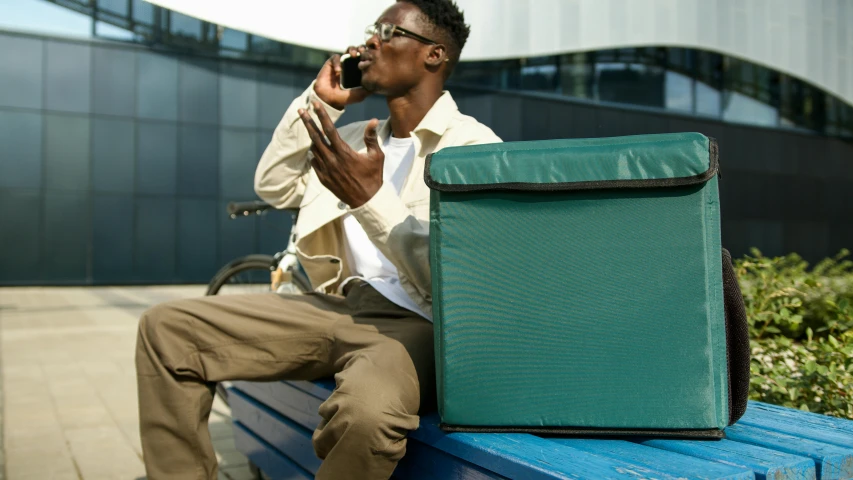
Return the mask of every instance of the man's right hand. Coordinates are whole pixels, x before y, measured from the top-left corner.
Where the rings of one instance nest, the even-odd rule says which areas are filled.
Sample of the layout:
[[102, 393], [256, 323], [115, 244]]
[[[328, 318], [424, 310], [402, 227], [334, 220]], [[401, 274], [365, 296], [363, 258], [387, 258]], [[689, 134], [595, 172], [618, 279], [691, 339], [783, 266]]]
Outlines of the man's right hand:
[[[362, 87], [345, 90], [340, 87], [341, 55], [336, 54], [326, 61], [318, 74], [314, 88], [315, 92], [319, 98], [332, 107], [338, 110], [342, 110], [348, 105], [361, 102], [371, 94]], [[359, 49], [351, 46], [346, 51], [352, 56], [359, 56]]]

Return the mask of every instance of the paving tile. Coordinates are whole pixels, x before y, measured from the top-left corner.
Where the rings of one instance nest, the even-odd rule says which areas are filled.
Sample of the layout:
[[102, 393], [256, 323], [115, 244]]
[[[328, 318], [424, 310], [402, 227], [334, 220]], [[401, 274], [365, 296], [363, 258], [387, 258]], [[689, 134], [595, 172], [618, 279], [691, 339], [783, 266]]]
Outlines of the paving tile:
[[30, 478], [42, 480], [60, 478], [78, 480], [78, 474], [70, 455], [47, 455], [38, 451], [32, 451], [27, 453], [9, 453], [6, 458], [6, 475], [11, 480], [16, 480], [24, 478]]
[[145, 475], [144, 467], [140, 457], [131, 446], [118, 427], [93, 427], [65, 430], [65, 437], [81, 474], [84, 479], [114, 478], [134, 478]]
[[[0, 288], [0, 316], [0, 354], [2, 358], [5, 399], [5, 441], [10, 480], [58, 480], [141, 479], [145, 476], [141, 460], [134, 360], [138, 317], [149, 305], [173, 298], [197, 297], [204, 293], [204, 286], [168, 287], [30, 288]], [[221, 478], [240, 480], [251, 478], [246, 459], [234, 447], [230, 409], [217, 397], [210, 421], [210, 433], [221, 462]]]

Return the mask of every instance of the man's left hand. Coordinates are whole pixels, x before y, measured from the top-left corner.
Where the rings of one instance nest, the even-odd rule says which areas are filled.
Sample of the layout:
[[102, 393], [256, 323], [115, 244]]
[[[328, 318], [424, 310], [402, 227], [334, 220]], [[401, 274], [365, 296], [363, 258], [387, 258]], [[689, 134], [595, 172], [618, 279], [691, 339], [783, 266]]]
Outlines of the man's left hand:
[[377, 135], [378, 119], [372, 119], [365, 128], [364, 141], [367, 150], [367, 154], [359, 154], [341, 139], [333, 123], [324, 109], [319, 103], [315, 101], [314, 108], [322, 126], [322, 131], [316, 124], [306, 110], [300, 108], [298, 112], [307, 129], [312, 142], [311, 151], [313, 155], [312, 165], [321, 183], [351, 208], [357, 208], [369, 201], [379, 190], [383, 182], [384, 154], [379, 146]]

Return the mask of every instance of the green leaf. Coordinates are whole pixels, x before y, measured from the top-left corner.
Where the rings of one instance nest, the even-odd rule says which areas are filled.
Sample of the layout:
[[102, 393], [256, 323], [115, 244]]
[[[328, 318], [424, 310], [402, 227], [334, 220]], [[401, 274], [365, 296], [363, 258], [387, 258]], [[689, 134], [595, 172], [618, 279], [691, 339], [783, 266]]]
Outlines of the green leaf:
[[810, 374], [814, 373], [817, 368], [817, 363], [813, 360], [808, 360], [804, 366], [805, 371], [809, 374]]

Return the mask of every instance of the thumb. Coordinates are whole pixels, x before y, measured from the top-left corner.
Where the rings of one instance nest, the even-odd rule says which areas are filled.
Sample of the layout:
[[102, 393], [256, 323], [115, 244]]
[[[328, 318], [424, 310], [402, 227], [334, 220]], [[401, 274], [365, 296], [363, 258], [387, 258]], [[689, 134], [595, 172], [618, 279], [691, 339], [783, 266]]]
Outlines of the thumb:
[[381, 149], [378, 142], [378, 133], [377, 131], [379, 120], [375, 118], [369, 121], [365, 129], [364, 139], [364, 143], [367, 149], [368, 154], [372, 154], [381, 153]]

